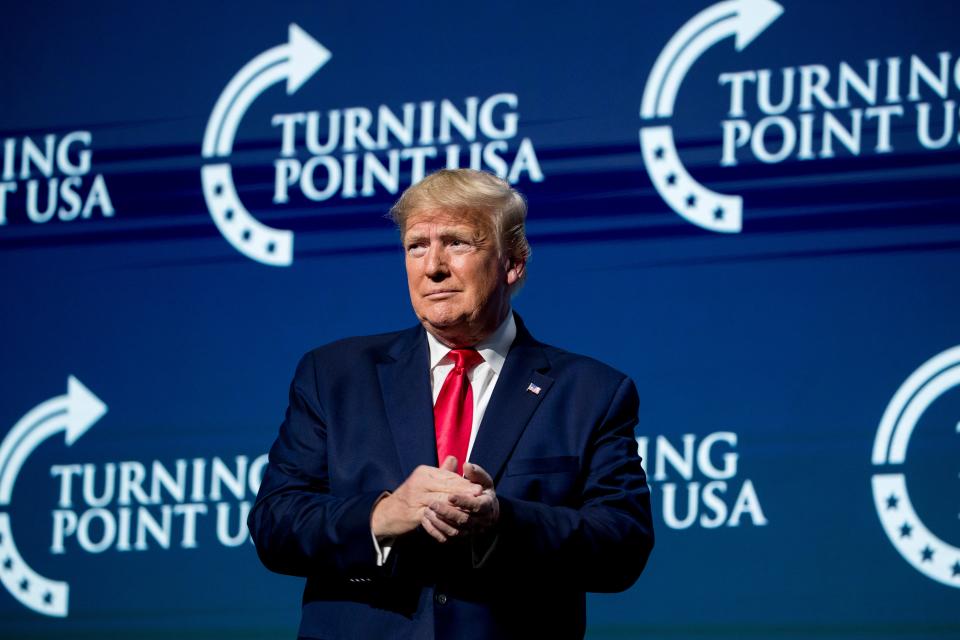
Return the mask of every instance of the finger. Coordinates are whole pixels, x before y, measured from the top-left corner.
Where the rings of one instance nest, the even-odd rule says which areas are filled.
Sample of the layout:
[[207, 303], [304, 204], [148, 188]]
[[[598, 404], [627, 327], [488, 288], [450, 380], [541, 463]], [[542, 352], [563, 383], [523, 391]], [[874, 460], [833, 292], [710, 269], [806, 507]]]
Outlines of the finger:
[[481, 467], [474, 463], [466, 463], [464, 466], [464, 477], [469, 480], [480, 485], [485, 489], [489, 488], [493, 488], [494, 484], [490, 475]]
[[440, 467], [440, 469], [454, 473], [457, 471], [458, 461], [456, 457], [452, 455], [448, 455], [445, 459]]
[[482, 496], [476, 497], [463, 494], [455, 494], [450, 496], [449, 497], [448, 502], [453, 506], [474, 513], [476, 513], [482, 509], [486, 496]]
[[448, 503], [440, 502], [435, 502], [430, 505], [430, 510], [437, 514], [440, 519], [450, 525], [460, 529], [469, 521], [469, 514], [464, 511], [453, 506]]
[[453, 523], [447, 522], [434, 511], [428, 509], [425, 514], [433, 526], [449, 538], [455, 537], [461, 532], [461, 528]]
[[449, 499], [451, 495], [469, 495], [471, 494], [451, 493], [447, 492], [428, 492], [421, 495], [418, 501], [420, 505], [428, 508], [432, 505], [437, 503], [444, 504], [450, 504]]
[[420, 520], [420, 524], [427, 533], [438, 542], [447, 542], [447, 537], [441, 531], [434, 526], [433, 522], [428, 514], [432, 512], [428, 509]]
[[463, 483], [449, 484], [444, 486], [441, 490], [445, 493], [450, 494], [462, 494], [477, 497], [483, 494], [484, 489], [481, 485], [467, 481]]

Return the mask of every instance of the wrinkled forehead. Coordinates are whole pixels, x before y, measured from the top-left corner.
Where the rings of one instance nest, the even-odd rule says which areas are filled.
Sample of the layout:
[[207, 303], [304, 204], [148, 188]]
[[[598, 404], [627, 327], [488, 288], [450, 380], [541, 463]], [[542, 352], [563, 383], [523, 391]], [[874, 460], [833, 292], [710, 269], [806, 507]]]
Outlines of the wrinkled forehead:
[[487, 236], [493, 233], [493, 223], [492, 216], [486, 212], [467, 209], [459, 210], [454, 210], [442, 208], [425, 208], [412, 211], [406, 218], [402, 237], [407, 237], [411, 232], [422, 233], [428, 233], [431, 228], [439, 230], [454, 230], [468, 233], [472, 236]]

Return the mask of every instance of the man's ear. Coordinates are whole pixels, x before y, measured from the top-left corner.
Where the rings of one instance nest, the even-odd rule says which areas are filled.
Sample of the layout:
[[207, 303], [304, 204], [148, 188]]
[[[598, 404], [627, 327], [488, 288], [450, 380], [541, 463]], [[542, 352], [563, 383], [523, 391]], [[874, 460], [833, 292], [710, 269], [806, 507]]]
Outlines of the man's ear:
[[508, 260], [506, 276], [508, 287], [513, 285], [522, 279], [525, 269], [525, 261], [520, 261]]

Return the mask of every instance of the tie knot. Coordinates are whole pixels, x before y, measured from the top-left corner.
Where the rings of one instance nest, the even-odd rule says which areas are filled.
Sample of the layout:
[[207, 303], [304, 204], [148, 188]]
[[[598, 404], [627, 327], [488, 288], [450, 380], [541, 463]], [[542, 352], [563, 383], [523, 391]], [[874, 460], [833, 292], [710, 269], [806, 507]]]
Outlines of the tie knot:
[[454, 349], [449, 352], [449, 356], [454, 360], [455, 369], [468, 371], [480, 363], [484, 361], [482, 356], [474, 349]]

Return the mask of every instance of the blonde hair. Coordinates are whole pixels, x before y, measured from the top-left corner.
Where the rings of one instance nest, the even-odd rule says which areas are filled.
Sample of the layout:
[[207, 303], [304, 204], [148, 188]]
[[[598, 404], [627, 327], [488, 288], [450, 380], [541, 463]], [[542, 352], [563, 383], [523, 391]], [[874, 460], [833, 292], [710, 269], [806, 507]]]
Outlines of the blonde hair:
[[[529, 260], [532, 251], [525, 234], [526, 202], [524, 197], [504, 180], [488, 172], [470, 169], [443, 169], [433, 173], [406, 189], [390, 211], [390, 216], [399, 229], [402, 237], [406, 229], [406, 221], [413, 212], [434, 208], [461, 215], [489, 231], [496, 237], [499, 254], [508, 258], [512, 264], [523, 263]], [[518, 286], [526, 275], [523, 269]]]

